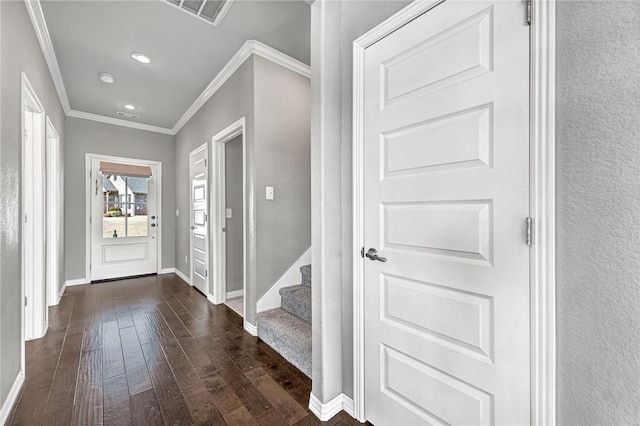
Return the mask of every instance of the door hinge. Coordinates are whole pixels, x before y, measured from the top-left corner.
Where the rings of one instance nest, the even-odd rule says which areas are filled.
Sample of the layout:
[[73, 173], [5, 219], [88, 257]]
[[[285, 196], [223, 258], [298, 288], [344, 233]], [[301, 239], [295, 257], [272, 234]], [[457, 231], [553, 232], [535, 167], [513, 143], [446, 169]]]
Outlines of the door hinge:
[[527, 9], [526, 16], [526, 20], [528, 25], [531, 25], [532, 21], [532, 1], [534, 0], [526, 0], [526, 11]]
[[204, 159], [204, 166], [206, 169], [207, 165], [207, 159]]
[[533, 220], [530, 216], [525, 219], [526, 224], [525, 237], [526, 243], [529, 247], [533, 245]]
[[24, 216], [24, 222], [27, 223], [28, 221], [28, 217], [26, 213]]
[[208, 272], [209, 271], [205, 270], [205, 277], [208, 277]]
[[208, 214], [205, 213], [205, 222], [209, 221], [208, 220]]
[[226, 233], [226, 227], [223, 227], [222, 230], [223, 233]]
[[25, 295], [24, 300], [24, 306], [26, 307], [28, 304], [28, 299]]
[[365, 256], [365, 249], [366, 248], [362, 247], [360, 253], [362, 258], [366, 257]]

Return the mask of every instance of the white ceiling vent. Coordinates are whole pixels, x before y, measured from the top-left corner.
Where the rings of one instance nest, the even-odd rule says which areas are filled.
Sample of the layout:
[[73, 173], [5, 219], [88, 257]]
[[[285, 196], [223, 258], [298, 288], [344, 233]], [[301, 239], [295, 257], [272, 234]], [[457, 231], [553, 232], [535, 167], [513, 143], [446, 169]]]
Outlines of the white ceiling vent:
[[215, 26], [219, 25], [231, 6], [234, 0], [166, 0], [165, 3], [177, 8], [191, 15], [201, 19]]
[[117, 111], [116, 114], [121, 117], [132, 119], [136, 119], [136, 120], [140, 118], [140, 116], [138, 115], [133, 114], [119, 111]]

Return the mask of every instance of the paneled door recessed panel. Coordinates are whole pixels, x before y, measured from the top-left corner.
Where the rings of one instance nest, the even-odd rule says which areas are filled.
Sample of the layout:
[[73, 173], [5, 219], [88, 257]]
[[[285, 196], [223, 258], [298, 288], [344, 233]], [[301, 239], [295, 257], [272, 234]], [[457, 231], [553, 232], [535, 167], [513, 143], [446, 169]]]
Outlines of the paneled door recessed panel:
[[204, 184], [199, 186], [195, 186], [193, 190], [194, 194], [193, 195], [193, 200], [194, 202], [201, 201], [205, 200], [205, 188]]
[[194, 225], [203, 226], [205, 225], [205, 221], [206, 215], [204, 211], [202, 210], [195, 210], [194, 213]]
[[381, 352], [381, 377], [382, 391], [431, 424], [464, 425], [488, 425], [493, 424], [493, 396], [486, 392], [474, 386], [403, 353], [383, 344], [380, 348]]
[[140, 244], [123, 244], [103, 245], [103, 263], [125, 262], [130, 261], [139, 261], [146, 260], [148, 256], [147, 251], [147, 243], [142, 243]]
[[421, 337], [433, 340], [445, 346], [492, 363], [493, 345], [493, 302], [491, 297], [452, 288], [390, 275], [382, 274], [383, 290], [382, 309], [383, 321], [410, 331]]
[[419, 123], [389, 132], [383, 135], [384, 146], [383, 151], [384, 158], [383, 177], [405, 176], [421, 173], [481, 166], [490, 167], [492, 163], [492, 105], [483, 105], [478, 107]]
[[[487, 8], [478, 14], [447, 29], [383, 63], [381, 77], [382, 108], [392, 101], [399, 101], [402, 97], [413, 94], [418, 95], [430, 90], [436, 90], [490, 72], [493, 66], [493, 8]], [[448, 58], [444, 62], [441, 58]]]
[[487, 199], [477, 201], [426, 202], [406, 203], [391, 203], [383, 204], [384, 246], [403, 249], [416, 250], [431, 254], [446, 256], [460, 260], [479, 260], [490, 264], [492, 257], [492, 203]]

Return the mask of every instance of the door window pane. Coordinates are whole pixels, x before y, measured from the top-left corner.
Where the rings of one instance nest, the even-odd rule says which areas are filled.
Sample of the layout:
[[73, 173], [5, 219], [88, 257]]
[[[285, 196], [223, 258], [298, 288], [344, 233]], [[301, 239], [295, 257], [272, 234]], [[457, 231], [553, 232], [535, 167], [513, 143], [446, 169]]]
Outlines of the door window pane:
[[114, 175], [104, 175], [102, 189], [103, 201], [103, 238], [147, 237], [148, 233], [147, 204], [148, 190], [148, 178], [131, 177]]

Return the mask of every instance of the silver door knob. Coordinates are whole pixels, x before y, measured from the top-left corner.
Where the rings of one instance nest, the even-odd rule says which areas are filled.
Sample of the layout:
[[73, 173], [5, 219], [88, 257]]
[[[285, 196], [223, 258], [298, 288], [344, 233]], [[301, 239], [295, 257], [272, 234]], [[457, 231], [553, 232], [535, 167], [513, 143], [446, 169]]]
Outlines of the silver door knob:
[[387, 258], [381, 257], [378, 256], [378, 253], [376, 249], [375, 248], [371, 248], [367, 251], [366, 256], [366, 257], [373, 261], [387, 262]]
[[193, 230], [197, 229], [196, 228], [196, 227], [192, 225], [190, 228]]

